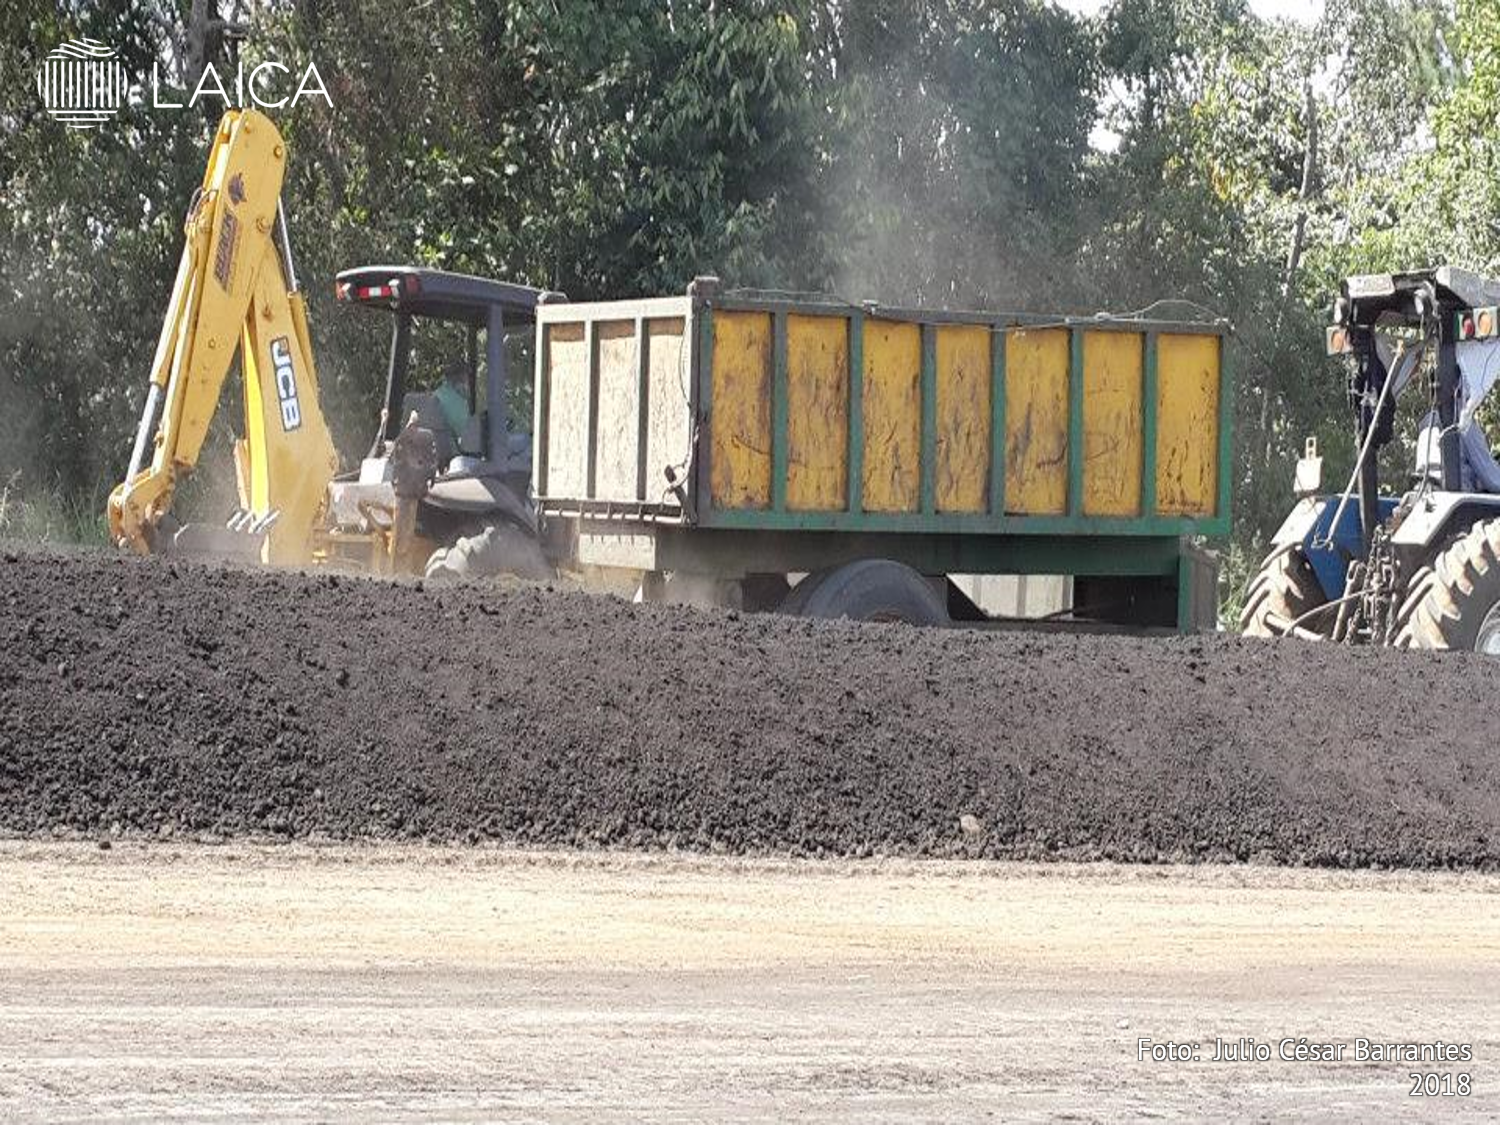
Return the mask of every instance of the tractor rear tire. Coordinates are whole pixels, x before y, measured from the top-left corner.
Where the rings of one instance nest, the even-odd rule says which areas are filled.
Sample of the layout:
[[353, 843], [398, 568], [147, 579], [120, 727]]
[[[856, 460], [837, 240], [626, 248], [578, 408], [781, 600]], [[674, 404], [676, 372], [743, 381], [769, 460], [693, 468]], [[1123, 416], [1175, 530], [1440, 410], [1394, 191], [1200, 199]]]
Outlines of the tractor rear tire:
[[509, 524], [488, 526], [477, 534], [459, 538], [452, 547], [437, 549], [430, 558], [425, 568], [425, 579], [437, 582], [467, 581], [509, 575], [531, 580], [545, 580], [556, 576], [544, 557], [538, 540], [521, 529]]
[[1502, 520], [1477, 521], [1466, 534], [1457, 539], [1428, 566], [1416, 572], [1400, 615], [1400, 627], [1394, 643], [1397, 647], [1432, 650], [1477, 651], [1497, 655], [1499, 650], [1499, 556], [1502, 552]]
[[[1295, 543], [1280, 547], [1267, 556], [1257, 574], [1249, 582], [1240, 619], [1242, 636], [1277, 637], [1284, 635], [1283, 626], [1269, 621], [1270, 614], [1289, 624], [1328, 601], [1301, 545]], [[1328, 630], [1333, 620], [1323, 623]]]
[[1431, 559], [1411, 576], [1406, 587], [1406, 594], [1390, 627], [1390, 639], [1393, 646], [1412, 647], [1403, 641], [1417, 608], [1426, 598], [1432, 583], [1435, 559]]
[[922, 575], [901, 563], [885, 559], [864, 559], [824, 573], [809, 575], [791, 593], [783, 611], [809, 618], [835, 619], [839, 618], [875, 622], [900, 622], [921, 626], [949, 625], [950, 621], [944, 599]]

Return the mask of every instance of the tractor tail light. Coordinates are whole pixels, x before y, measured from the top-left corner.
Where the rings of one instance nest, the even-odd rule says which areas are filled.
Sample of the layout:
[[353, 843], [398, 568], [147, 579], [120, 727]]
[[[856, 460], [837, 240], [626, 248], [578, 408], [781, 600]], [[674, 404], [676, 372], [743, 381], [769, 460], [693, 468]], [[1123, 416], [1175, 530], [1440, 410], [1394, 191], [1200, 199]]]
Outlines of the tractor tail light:
[[1456, 338], [1460, 340], [1482, 339], [1496, 336], [1498, 332], [1498, 310], [1494, 308], [1480, 308], [1459, 312], [1456, 318]]
[[1332, 356], [1351, 352], [1351, 345], [1346, 329], [1337, 325], [1326, 328], [1326, 354]]

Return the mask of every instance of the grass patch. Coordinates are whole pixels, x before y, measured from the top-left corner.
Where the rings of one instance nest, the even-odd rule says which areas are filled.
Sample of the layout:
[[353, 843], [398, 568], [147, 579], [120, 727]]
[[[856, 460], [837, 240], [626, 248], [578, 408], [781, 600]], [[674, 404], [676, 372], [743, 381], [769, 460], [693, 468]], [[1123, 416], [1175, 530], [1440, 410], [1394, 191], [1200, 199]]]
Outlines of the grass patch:
[[104, 546], [109, 541], [105, 512], [105, 498], [66, 492], [59, 487], [21, 490], [18, 472], [0, 488], [0, 537], [23, 541], [58, 544]]

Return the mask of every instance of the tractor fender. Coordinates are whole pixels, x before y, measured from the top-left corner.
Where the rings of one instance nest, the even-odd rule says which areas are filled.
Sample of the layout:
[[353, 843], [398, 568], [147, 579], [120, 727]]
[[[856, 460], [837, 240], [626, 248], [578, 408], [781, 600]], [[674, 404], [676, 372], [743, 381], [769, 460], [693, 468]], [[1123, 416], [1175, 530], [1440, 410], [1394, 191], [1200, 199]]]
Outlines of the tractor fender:
[[1426, 555], [1432, 547], [1442, 543], [1452, 532], [1467, 530], [1475, 521], [1497, 518], [1499, 511], [1499, 497], [1493, 494], [1454, 492], [1430, 492], [1408, 512], [1392, 535], [1393, 546], [1412, 549]]
[[447, 478], [440, 478], [432, 483], [423, 501], [434, 508], [456, 513], [499, 518], [535, 535], [537, 530], [536, 511], [500, 477], [463, 475]]
[[1271, 543], [1272, 548], [1280, 548], [1292, 544], [1307, 544], [1314, 528], [1324, 508], [1331, 500], [1326, 497], [1305, 497], [1298, 500], [1272, 538]]
[[[1353, 495], [1342, 507], [1340, 496], [1303, 497], [1294, 506], [1273, 539], [1274, 551], [1292, 545], [1300, 545], [1327, 599], [1339, 598], [1344, 590], [1348, 561], [1364, 555], [1358, 502]], [[1397, 497], [1381, 497], [1378, 502], [1379, 518], [1386, 520], [1398, 505]]]

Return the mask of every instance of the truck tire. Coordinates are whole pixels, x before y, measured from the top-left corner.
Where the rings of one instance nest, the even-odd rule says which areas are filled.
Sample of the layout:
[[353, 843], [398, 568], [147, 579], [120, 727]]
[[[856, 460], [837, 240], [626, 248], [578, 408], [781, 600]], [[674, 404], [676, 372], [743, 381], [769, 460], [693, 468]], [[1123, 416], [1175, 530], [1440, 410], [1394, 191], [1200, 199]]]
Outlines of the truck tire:
[[426, 579], [438, 582], [464, 581], [507, 575], [533, 580], [544, 580], [555, 576], [536, 539], [521, 529], [509, 524], [488, 526], [477, 534], [459, 538], [452, 547], [438, 549], [429, 558], [424, 574]]
[[[1240, 617], [1242, 636], [1275, 637], [1283, 636], [1283, 628], [1270, 623], [1269, 614], [1290, 623], [1328, 601], [1300, 544], [1294, 543], [1278, 548], [1265, 559], [1259, 571], [1248, 584], [1245, 601]], [[1329, 626], [1334, 623], [1316, 621], [1311, 623]]]
[[778, 613], [789, 616], [803, 616], [805, 603], [812, 592], [830, 572], [826, 570], [818, 570], [807, 574], [790, 589], [777, 608]]
[[1419, 570], [1411, 583], [1395, 641], [1397, 647], [1433, 650], [1479, 651], [1495, 656], [1499, 653], [1499, 558], [1502, 549], [1502, 520], [1478, 521], [1434, 560], [1433, 566]]
[[922, 575], [900, 563], [884, 559], [864, 559], [806, 579], [788, 596], [798, 616], [827, 619], [846, 618], [859, 621], [898, 622], [922, 626], [948, 625], [950, 621], [943, 598]]

